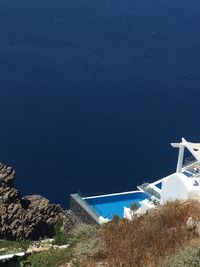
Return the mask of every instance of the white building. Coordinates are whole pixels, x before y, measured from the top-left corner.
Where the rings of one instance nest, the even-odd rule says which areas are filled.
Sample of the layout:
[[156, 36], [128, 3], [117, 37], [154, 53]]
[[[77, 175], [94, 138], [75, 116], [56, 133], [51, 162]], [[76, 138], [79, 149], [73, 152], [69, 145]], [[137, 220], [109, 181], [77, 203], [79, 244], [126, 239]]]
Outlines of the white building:
[[[153, 183], [149, 184], [145, 184], [137, 188], [145, 192], [146, 192], [154, 198], [162, 205], [169, 201], [180, 200], [190, 200], [188, 199], [196, 200], [200, 200], [200, 143], [195, 143], [187, 142], [183, 137], [181, 143], [171, 143], [172, 147], [179, 148], [178, 158], [176, 172]], [[130, 220], [135, 215], [139, 214], [143, 214], [149, 209], [155, 207], [152, 201], [146, 199], [140, 202], [141, 206], [138, 211], [134, 212], [129, 208], [124, 207], [124, 217]], [[184, 154], [186, 148], [190, 152], [192, 156], [184, 161]]]
[[[182, 142], [178, 143], [172, 143], [171, 145], [174, 147], [179, 148], [179, 153], [176, 172], [170, 175], [163, 179], [162, 183], [162, 187], [160, 195], [161, 195], [161, 204], [171, 200], [176, 200], [176, 199], [180, 200], [195, 199], [200, 200], [200, 144], [188, 142], [182, 137]], [[192, 155], [192, 160], [187, 162], [185, 166], [183, 165], [184, 159], [184, 152], [186, 148]]]

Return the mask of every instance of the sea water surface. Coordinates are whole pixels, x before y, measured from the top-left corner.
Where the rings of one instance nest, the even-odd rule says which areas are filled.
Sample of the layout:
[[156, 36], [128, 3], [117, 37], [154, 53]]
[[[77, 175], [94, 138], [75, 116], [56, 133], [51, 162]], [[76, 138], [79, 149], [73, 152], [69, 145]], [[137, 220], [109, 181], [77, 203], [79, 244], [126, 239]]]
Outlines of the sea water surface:
[[67, 208], [69, 194], [80, 190], [84, 195], [92, 195], [133, 190], [144, 181], [153, 181], [175, 170], [177, 151], [170, 147], [170, 142], [179, 141], [182, 136], [189, 140], [200, 142], [200, 125], [199, 121], [200, 107], [200, 0], [50, 0], [0, 0], [0, 161], [15, 168], [16, 172], [16, 185], [23, 195], [39, 193]]

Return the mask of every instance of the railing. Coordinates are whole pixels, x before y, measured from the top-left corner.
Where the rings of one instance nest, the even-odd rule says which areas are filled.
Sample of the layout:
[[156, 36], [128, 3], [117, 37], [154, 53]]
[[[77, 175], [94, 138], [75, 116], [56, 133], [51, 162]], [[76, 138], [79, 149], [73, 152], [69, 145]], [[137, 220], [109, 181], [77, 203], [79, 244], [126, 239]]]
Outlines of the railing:
[[99, 208], [94, 206], [95, 205], [88, 205], [93, 208], [91, 209], [98, 215], [102, 216], [102, 212]]
[[102, 216], [102, 211], [98, 208], [95, 206], [88, 203], [87, 199], [85, 199], [85, 198], [80, 191], [79, 189], [78, 193], [80, 197], [87, 207], [91, 209], [97, 216]]
[[189, 157], [184, 160], [183, 167], [186, 167], [196, 162], [197, 161], [194, 156], [191, 156]]
[[154, 188], [149, 187], [149, 183], [145, 183], [140, 186], [138, 187], [140, 188], [149, 195], [152, 196], [154, 196], [158, 199], [162, 198], [161, 197], [159, 193], [153, 189]]

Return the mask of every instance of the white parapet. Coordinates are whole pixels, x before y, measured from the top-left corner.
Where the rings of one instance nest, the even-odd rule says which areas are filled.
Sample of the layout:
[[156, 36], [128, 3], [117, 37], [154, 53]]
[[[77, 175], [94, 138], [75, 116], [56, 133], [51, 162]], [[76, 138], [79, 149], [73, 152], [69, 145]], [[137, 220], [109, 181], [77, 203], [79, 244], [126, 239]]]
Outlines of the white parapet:
[[149, 209], [156, 207], [155, 206], [150, 200], [146, 199], [140, 202], [141, 206], [141, 212], [142, 214], [146, 213]]
[[139, 208], [135, 211], [131, 210], [130, 208], [124, 207], [124, 212], [123, 217], [129, 220], [132, 220], [135, 216], [139, 216], [144, 214], [150, 209], [154, 208], [155, 206], [152, 201], [148, 200], [149, 199], [145, 199], [141, 201], [140, 202], [141, 207]]
[[199, 200], [200, 198], [200, 178], [198, 177], [192, 177], [188, 178], [185, 174], [181, 173], [175, 173], [167, 177], [166, 178], [164, 182], [163, 180], [161, 195], [161, 204], [163, 204], [167, 202], [167, 201], [180, 200], [194, 199]]
[[124, 212], [123, 216], [125, 219], [132, 220], [133, 218], [133, 212], [130, 208], [124, 207]]
[[102, 216], [100, 216], [99, 219], [99, 223], [102, 224], [106, 223], [110, 221], [109, 219], [105, 218]]

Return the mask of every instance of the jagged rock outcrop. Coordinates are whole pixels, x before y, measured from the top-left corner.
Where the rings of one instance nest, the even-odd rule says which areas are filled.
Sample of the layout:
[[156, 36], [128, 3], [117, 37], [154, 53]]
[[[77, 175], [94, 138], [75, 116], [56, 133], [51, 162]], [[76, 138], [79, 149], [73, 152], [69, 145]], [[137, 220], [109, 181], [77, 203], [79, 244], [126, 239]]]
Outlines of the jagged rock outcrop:
[[79, 218], [70, 210], [69, 210], [65, 212], [63, 216], [63, 228], [65, 233], [67, 233], [73, 229], [75, 228], [82, 223], [80, 219], [81, 218]]
[[47, 199], [39, 195], [34, 195], [22, 197], [19, 192], [14, 186], [14, 179], [15, 171], [10, 167], [8, 167], [0, 163], [0, 238], [5, 238], [11, 240], [20, 240], [27, 239], [36, 240], [43, 237], [52, 237], [54, 230], [54, 226], [59, 216], [62, 216], [63, 211], [60, 205], [50, 204]]

